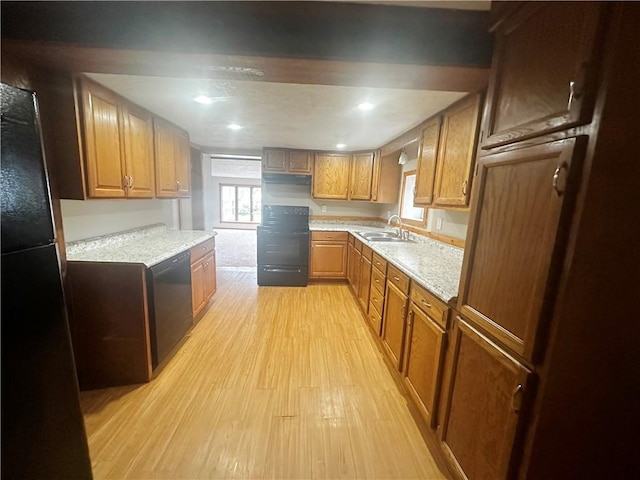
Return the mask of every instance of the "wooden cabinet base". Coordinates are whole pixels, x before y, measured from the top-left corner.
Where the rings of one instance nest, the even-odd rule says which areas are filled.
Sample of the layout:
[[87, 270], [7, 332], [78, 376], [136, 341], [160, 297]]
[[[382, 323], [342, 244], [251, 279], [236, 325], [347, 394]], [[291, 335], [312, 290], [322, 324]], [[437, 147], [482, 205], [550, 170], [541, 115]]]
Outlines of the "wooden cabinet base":
[[151, 351], [149, 337], [149, 316], [147, 299], [146, 268], [140, 264], [113, 264], [78, 262], [69, 262], [67, 266], [71, 295], [70, 325], [80, 388], [84, 390], [104, 387], [148, 382], [152, 376]]

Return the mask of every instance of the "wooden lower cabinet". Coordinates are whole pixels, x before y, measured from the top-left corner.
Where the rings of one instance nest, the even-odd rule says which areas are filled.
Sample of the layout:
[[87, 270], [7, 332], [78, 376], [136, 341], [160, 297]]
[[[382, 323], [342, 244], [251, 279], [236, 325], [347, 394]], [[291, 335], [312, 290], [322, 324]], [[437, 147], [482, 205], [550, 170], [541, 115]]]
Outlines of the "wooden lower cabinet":
[[403, 376], [403, 380], [409, 394], [412, 398], [425, 421], [432, 428], [436, 428], [436, 410], [438, 401], [446, 336], [445, 330], [435, 321], [412, 302], [410, 307], [406, 332]]
[[347, 278], [348, 236], [347, 232], [312, 232], [311, 237], [310, 268], [309, 278], [335, 279], [342, 279]]
[[203, 310], [217, 290], [215, 250], [215, 244], [213, 239], [195, 246], [191, 250], [191, 271], [192, 293], [192, 310], [194, 322], [197, 322], [198, 316]]
[[520, 420], [520, 409], [531, 372], [524, 366], [459, 317], [453, 331], [451, 345], [451, 361], [448, 374], [448, 382], [443, 393], [444, 407], [443, 421], [439, 433], [442, 448], [450, 463], [462, 478], [475, 479], [501, 479], [513, 475], [516, 462], [513, 453]]
[[368, 312], [370, 293], [371, 271], [372, 270], [371, 261], [366, 255], [362, 254], [360, 262], [360, 273], [359, 280], [360, 280], [358, 292], [358, 297], [361, 307], [365, 314]]
[[389, 280], [386, 288], [384, 305], [384, 309], [381, 335], [384, 348], [390, 358], [398, 370], [401, 370], [402, 354], [404, 340], [408, 298], [406, 294], [404, 293]]

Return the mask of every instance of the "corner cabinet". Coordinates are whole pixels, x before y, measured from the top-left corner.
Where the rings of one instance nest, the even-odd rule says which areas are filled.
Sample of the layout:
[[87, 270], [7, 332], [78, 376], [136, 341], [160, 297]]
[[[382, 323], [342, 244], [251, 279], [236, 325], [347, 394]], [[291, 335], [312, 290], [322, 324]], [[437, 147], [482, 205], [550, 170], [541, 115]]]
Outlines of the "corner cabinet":
[[189, 139], [187, 134], [166, 121], [156, 118], [154, 122], [154, 133], [156, 164], [156, 195], [160, 198], [171, 198], [190, 197], [190, 160]]
[[531, 372], [520, 363], [459, 317], [453, 331], [451, 344], [452, 356], [451, 373], [444, 392], [444, 414], [439, 436], [445, 454], [461, 478], [510, 478], [518, 460], [514, 458], [514, 443], [519, 432], [521, 408]]
[[153, 141], [152, 118], [149, 113], [129, 103], [108, 89], [84, 77], [79, 77], [76, 82], [76, 94], [79, 98], [81, 107], [78, 113], [78, 124], [82, 126], [82, 134], [79, 139], [84, 155], [86, 179], [86, 197], [91, 198], [151, 198], [155, 195], [153, 163]]

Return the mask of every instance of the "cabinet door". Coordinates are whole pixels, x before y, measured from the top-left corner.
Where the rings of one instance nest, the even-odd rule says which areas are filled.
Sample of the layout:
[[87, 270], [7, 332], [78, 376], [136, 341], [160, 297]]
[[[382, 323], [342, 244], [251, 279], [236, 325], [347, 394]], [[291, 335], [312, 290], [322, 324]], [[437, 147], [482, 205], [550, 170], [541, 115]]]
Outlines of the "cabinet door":
[[206, 300], [205, 293], [205, 273], [204, 266], [205, 258], [199, 260], [191, 266], [192, 297], [192, 308], [193, 316], [197, 315], [204, 305]]
[[347, 279], [350, 287], [353, 287], [354, 277], [353, 273], [354, 269], [354, 264], [356, 260], [355, 252], [356, 252], [354, 247], [352, 243], [348, 243], [347, 264]]
[[84, 136], [84, 145], [88, 191], [89, 197], [117, 198], [126, 197], [126, 188], [124, 150], [122, 143], [122, 125], [121, 110], [118, 97], [109, 90], [84, 78], [80, 82], [82, 101]]
[[312, 174], [312, 155], [310, 152], [298, 151], [288, 151], [288, 157], [287, 168], [288, 172], [298, 174]]
[[407, 296], [390, 282], [388, 281], [385, 294], [382, 332], [383, 346], [398, 370], [401, 370], [402, 354], [405, 331], [405, 321], [407, 305]]
[[439, 392], [446, 332], [435, 322], [412, 303], [408, 318], [403, 376], [405, 384], [409, 393], [416, 403], [421, 414], [429, 426], [436, 428], [436, 416], [435, 412]]
[[501, 24], [497, 33], [495, 53], [484, 125], [486, 138], [482, 148], [513, 142], [520, 139], [589, 122], [591, 116], [597, 73], [599, 69], [599, 49], [602, 42], [598, 41], [599, 31], [608, 24], [603, 18], [604, 2], [532, 2]]
[[190, 178], [191, 174], [190, 163], [190, 144], [188, 136], [183, 132], [175, 130], [174, 133], [174, 143], [175, 155], [174, 153], [176, 183], [177, 195], [180, 197], [190, 197]]
[[143, 198], [153, 198], [155, 194], [155, 185], [153, 139], [153, 127], [152, 116], [144, 110], [133, 105], [127, 105], [124, 110], [124, 137], [126, 174], [129, 178], [128, 197]]
[[348, 200], [349, 179], [350, 155], [330, 154], [316, 154], [314, 162], [313, 185], [313, 198], [336, 199]]
[[454, 329], [451, 347], [453, 351], [449, 383], [446, 387], [444, 414], [440, 437], [444, 451], [454, 467], [466, 478], [505, 479], [514, 467], [512, 459], [513, 445], [516, 438], [520, 409], [530, 373], [526, 368], [462, 320], [458, 319], [458, 323]]
[[263, 171], [268, 172], [276, 172], [285, 173], [287, 165], [286, 162], [287, 152], [284, 150], [276, 150], [265, 149], [263, 152], [262, 167]]
[[437, 157], [440, 134], [441, 118], [438, 116], [427, 124], [422, 131], [420, 139], [417, 168], [416, 185], [414, 199], [414, 205], [431, 205], [433, 198], [433, 192]]
[[362, 154], [354, 154], [351, 163], [350, 192], [349, 198], [352, 200], [371, 200], [374, 153], [364, 153]]
[[204, 273], [204, 298], [205, 303], [213, 296], [217, 289], [216, 276], [216, 268], [215, 251], [212, 252], [204, 257], [203, 261]]
[[371, 261], [363, 255], [361, 260], [360, 281], [358, 297], [362, 308], [365, 313], [367, 313], [369, 304], [370, 293], [371, 283]]
[[347, 274], [347, 242], [330, 242], [312, 241], [311, 246], [311, 264], [310, 277], [315, 278], [345, 278]]
[[509, 348], [528, 359], [532, 357], [539, 323], [545, 306], [548, 312], [553, 300], [550, 295], [555, 289], [553, 272], [561, 264], [565, 230], [561, 226], [569, 224], [579, 173], [585, 137], [563, 140], [484, 157], [479, 165], [474, 211], [471, 216], [470, 233], [464, 258], [459, 301], [462, 313], [480, 325]]
[[154, 120], [154, 127], [155, 159], [156, 193], [156, 197], [175, 198], [177, 195], [176, 173], [174, 156], [175, 154], [173, 129], [169, 126], [160, 121]]
[[480, 107], [480, 95], [476, 94], [465, 98], [446, 111], [443, 118], [441, 137], [438, 152], [436, 168], [433, 203], [439, 206], [468, 206], [468, 198], [477, 142], [477, 136]]

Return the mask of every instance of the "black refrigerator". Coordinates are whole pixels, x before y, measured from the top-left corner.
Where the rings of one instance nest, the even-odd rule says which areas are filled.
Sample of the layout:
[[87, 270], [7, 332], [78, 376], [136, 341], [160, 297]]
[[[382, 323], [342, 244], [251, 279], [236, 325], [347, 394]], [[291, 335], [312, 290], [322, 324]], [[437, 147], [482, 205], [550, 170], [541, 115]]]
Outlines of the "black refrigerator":
[[51, 207], [48, 179], [43, 158], [35, 94], [0, 83], [2, 108], [1, 115], [1, 290], [1, 475], [2, 479], [25, 478], [43, 479], [52, 478], [76, 479], [92, 478], [86, 434], [80, 407], [78, 386], [72, 350]]

